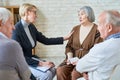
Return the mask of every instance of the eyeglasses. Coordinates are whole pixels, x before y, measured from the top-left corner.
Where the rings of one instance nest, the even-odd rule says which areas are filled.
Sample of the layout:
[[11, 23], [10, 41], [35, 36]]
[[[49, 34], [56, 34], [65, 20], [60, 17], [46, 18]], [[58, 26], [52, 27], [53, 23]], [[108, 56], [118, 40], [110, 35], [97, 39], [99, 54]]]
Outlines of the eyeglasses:
[[32, 13], [37, 14], [37, 11], [33, 10], [30, 10], [30, 12], [34, 12]]

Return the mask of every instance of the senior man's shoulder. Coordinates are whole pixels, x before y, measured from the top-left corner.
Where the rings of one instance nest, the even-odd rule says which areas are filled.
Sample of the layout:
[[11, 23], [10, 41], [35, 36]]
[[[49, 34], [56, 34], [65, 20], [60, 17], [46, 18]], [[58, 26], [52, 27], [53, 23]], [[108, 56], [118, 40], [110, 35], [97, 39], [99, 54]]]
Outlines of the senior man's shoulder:
[[14, 48], [15, 49], [20, 47], [19, 43], [17, 41], [7, 38], [1, 38], [0, 40], [1, 44], [0, 44], [2, 47], [11, 48], [9, 49]]

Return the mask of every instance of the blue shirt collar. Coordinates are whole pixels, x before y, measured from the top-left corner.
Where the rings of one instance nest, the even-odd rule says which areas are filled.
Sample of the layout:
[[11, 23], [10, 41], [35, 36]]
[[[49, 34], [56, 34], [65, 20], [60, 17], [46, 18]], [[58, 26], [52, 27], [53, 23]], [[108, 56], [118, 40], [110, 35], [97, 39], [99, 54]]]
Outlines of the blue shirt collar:
[[119, 33], [113, 34], [107, 37], [106, 40], [107, 40], [111, 38], [120, 38], [120, 31]]

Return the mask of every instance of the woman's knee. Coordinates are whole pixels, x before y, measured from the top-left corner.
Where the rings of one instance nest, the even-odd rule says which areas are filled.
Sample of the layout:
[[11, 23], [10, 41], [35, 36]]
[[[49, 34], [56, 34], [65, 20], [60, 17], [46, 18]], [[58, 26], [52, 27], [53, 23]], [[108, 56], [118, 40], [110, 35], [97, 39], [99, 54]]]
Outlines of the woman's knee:
[[62, 67], [58, 67], [56, 70], [56, 74], [59, 75], [59, 74], [62, 75], [60, 74], [64, 72]]
[[52, 80], [53, 79], [53, 75], [51, 71], [46, 71], [48, 72], [44, 73], [43, 78], [44, 76], [45, 80]]
[[53, 78], [56, 74], [56, 68], [51, 68], [50, 70], [52, 74], [52, 76]]
[[74, 69], [73, 70], [71, 74], [72, 78], [72, 80], [76, 80], [78, 78], [82, 77], [82, 74], [78, 72]]

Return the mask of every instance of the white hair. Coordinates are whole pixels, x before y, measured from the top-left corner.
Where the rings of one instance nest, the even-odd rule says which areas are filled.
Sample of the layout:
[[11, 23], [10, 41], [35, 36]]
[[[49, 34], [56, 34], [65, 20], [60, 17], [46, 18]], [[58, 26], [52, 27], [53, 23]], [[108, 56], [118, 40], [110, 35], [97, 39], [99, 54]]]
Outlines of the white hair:
[[84, 10], [87, 16], [89, 21], [92, 22], [96, 21], [95, 20], [95, 17], [93, 9], [89, 6], [84, 6], [80, 8], [79, 11]]
[[120, 13], [116, 11], [106, 11], [106, 23], [110, 23], [114, 25], [115, 26], [120, 26]]
[[8, 9], [1, 7], [0, 8], [0, 19], [2, 22], [3, 25], [12, 15], [12, 14]]

